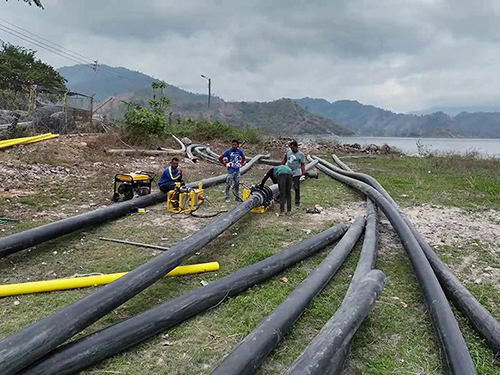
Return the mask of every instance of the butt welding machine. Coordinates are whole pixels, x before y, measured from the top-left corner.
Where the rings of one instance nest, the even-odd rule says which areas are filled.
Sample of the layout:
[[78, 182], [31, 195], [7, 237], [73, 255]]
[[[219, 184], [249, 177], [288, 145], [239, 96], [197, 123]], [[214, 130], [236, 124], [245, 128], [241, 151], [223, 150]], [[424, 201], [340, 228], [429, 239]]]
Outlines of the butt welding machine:
[[258, 207], [251, 209], [250, 213], [264, 213], [268, 211], [272, 206], [274, 202], [272, 198], [272, 191], [268, 186], [260, 187], [260, 185], [255, 185], [250, 187], [250, 191], [248, 188], [243, 189], [242, 200], [245, 201], [252, 193], [256, 191], [262, 194], [264, 201], [262, 205]]
[[202, 183], [200, 183], [197, 189], [188, 187], [180, 183], [176, 183], [175, 188], [167, 193], [167, 211], [175, 213], [185, 213], [190, 212], [195, 210], [203, 203], [204, 199], [204, 194], [202, 186]]

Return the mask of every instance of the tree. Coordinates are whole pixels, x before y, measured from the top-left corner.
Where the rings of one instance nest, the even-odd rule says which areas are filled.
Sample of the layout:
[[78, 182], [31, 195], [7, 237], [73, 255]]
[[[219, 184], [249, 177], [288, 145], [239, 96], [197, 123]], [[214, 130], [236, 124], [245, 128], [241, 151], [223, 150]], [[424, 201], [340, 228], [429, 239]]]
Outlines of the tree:
[[[44, 8], [40, 0], [22, 0], [27, 3], [31, 6], [33, 4], [34, 4], [38, 7], [42, 9], [44, 9]], [[5, 0], [7, 1], [9, 0]]]
[[65, 90], [66, 89], [64, 77], [59, 74], [52, 66], [44, 63], [40, 60], [35, 58], [36, 51], [29, 50], [23, 47], [14, 45], [0, 41], [0, 90], [11, 90], [15, 92], [21, 91], [27, 87], [34, 84], [46, 86], [53, 88]]
[[[128, 109], [125, 114], [125, 121], [126, 127], [130, 134], [134, 138], [150, 139], [153, 137], [158, 136], [160, 137], [164, 135], [167, 124], [165, 114], [165, 109], [171, 105], [170, 100], [166, 97], [163, 96], [163, 90], [167, 85], [163, 82], [152, 82], [153, 94], [153, 98], [148, 101], [150, 109], [142, 107], [136, 103], [123, 101], [121, 102], [126, 105]], [[160, 98], [157, 97], [156, 90], [160, 90]]]

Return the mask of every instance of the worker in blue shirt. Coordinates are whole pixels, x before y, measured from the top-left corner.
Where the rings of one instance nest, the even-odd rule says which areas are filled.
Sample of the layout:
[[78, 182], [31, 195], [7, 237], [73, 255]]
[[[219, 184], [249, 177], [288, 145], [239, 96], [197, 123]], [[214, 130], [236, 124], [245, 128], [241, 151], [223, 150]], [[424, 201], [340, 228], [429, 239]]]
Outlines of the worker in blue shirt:
[[162, 192], [167, 193], [175, 188], [175, 184], [178, 183], [185, 184], [182, 180], [182, 169], [178, 166], [179, 162], [178, 158], [173, 157], [171, 161], [170, 166], [166, 168], [163, 172], [161, 176], [158, 184]]
[[228, 203], [230, 202], [230, 189], [233, 185], [233, 190], [235, 195], [239, 197], [240, 169], [245, 161], [245, 157], [243, 151], [239, 147], [239, 141], [236, 139], [232, 139], [232, 148], [225, 151], [218, 159], [227, 169], [226, 187], [225, 194], [225, 202]]

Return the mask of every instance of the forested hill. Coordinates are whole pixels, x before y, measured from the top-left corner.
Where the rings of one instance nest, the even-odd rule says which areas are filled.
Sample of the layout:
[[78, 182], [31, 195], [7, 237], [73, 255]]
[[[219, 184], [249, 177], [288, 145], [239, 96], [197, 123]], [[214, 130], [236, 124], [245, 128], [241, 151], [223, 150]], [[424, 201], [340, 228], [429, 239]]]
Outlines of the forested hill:
[[442, 112], [437, 112], [425, 115], [400, 114], [385, 110], [369, 105], [365, 105], [356, 101], [342, 100], [331, 103], [323, 99], [303, 98], [295, 100], [298, 104], [314, 114], [328, 118], [338, 122], [360, 135], [372, 136], [421, 137], [437, 137], [441, 136], [458, 137], [500, 138], [500, 112], [480, 112], [474, 113], [462, 112], [454, 117]]
[[[290, 99], [284, 99], [268, 102], [227, 102], [217, 97], [212, 97], [210, 111], [207, 107], [207, 95], [192, 93], [168, 84], [163, 93], [171, 100], [172, 104], [171, 110], [173, 114], [198, 119], [220, 120], [241, 127], [247, 124], [261, 129], [272, 134], [282, 134], [287, 135], [308, 133], [322, 134], [350, 135], [354, 133], [334, 121], [310, 113]], [[99, 112], [118, 119], [122, 119], [126, 107], [120, 102], [124, 100], [146, 105], [152, 94], [151, 82], [159, 80], [145, 74], [124, 68], [115, 68], [107, 66], [102, 66], [95, 72], [87, 66], [77, 65], [70, 67], [64, 67], [57, 70], [67, 79], [67, 86], [70, 90], [89, 95], [95, 93], [95, 98], [102, 101], [111, 96], [115, 98], [114, 102], [105, 105]]]

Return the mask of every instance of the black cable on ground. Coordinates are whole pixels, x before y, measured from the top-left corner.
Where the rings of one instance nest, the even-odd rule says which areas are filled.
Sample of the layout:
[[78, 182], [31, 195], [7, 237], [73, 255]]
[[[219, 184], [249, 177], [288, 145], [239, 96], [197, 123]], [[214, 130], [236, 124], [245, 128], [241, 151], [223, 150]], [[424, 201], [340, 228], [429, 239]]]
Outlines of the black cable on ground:
[[135, 242], [125, 240], [109, 238], [101, 237], [99, 239], [103, 241], [106, 241], [118, 243], [130, 245], [139, 247], [150, 248], [162, 251], [166, 251], [170, 249], [169, 248], [161, 246], [148, 244]]

